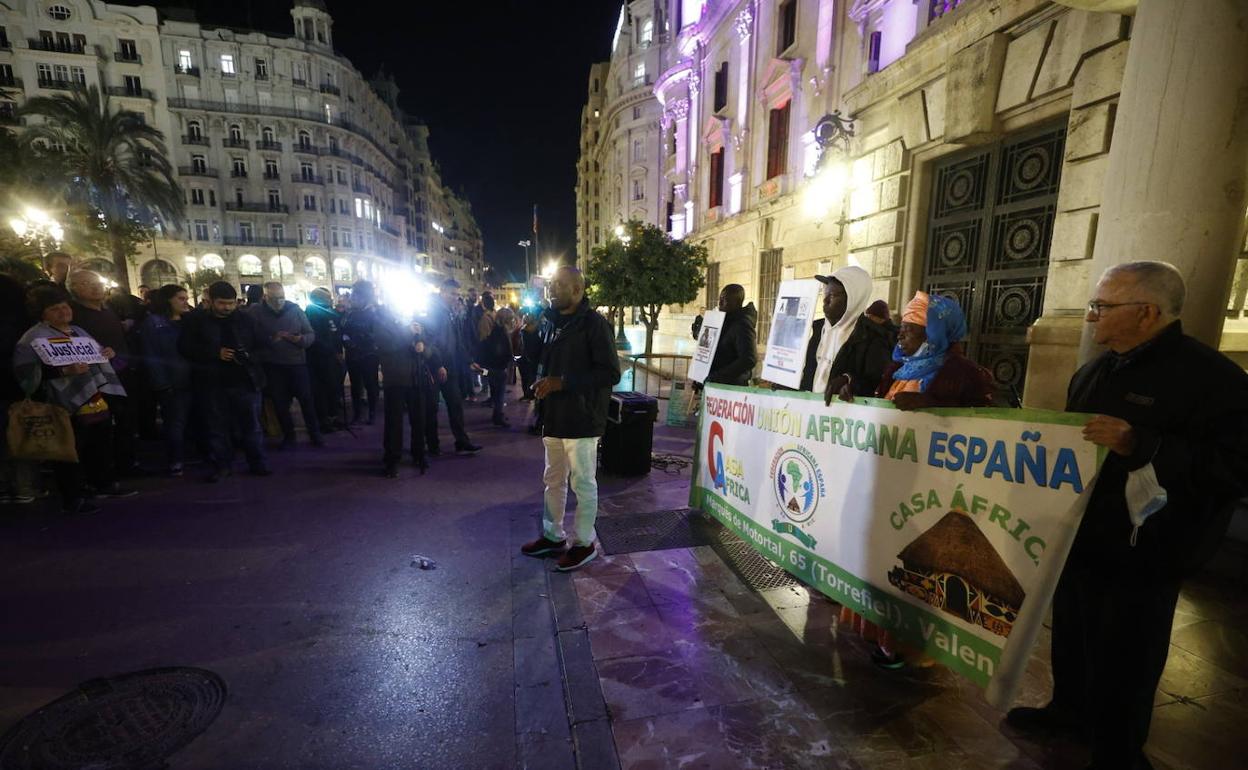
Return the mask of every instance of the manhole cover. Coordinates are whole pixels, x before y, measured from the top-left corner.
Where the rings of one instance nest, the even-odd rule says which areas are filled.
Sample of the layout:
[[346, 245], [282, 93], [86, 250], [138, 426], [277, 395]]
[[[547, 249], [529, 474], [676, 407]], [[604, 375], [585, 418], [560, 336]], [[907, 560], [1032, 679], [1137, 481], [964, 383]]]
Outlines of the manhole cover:
[[0, 770], [36, 770], [81, 769], [102, 770], [164, 767], [168, 758], [205, 730], [221, 712], [226, 695], [225, 683], [217, 674], [197, 668], [159, 668], [85, 682], [75, 690], [20, 720], [0, 741]]
[[742, 580], [746, 585], [756, 591], [801, 585], [800, 581], [783, 569], [763, 556], [747, 542], [735, 537], [731, 541], [725, 540], [715, 546], [715, 550], [725, 562]]
[[596, 524], [596, 532], [604, 554], [617, 554], [709, 545], [716, 541], [716, 531], [722, 529], [722, 525], [699, 512], [686, 508], [672, 510], [598, 517]]

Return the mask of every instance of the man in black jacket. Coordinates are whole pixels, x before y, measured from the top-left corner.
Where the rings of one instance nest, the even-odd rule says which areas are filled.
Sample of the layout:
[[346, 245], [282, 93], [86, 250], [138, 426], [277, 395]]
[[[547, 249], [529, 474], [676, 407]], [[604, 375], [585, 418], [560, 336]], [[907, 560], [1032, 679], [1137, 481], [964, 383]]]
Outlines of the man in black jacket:
[[752, 303], [744, 305], [745, 292], [744, 287], [738, 284], [729, 284], [723, 288], [719, 296], [718, 309], [726, 314], [706, 382], [733, 385], [748, 385], [757, 361], [756, 342], [757, 311]]
[[259, 418], [260, 406], [260, 391], [264, 384], [263, 371], [253, 355], [266, 342], [256, 332], [251, 317], [237, 310], [237, 292], [231, 284], [220, 280], [208, 288], [210, 308], [187, 315], [178, 344], [179, 352], [191, 363], [194, 397], [200, 407], [214, 469], [208, 479], [215, 483], [231, 473], [232, 433], [241, 439], [251, 473], [260, 476], [270, 476], [263, 451]]
[[387, 478], [397, 478], [399, 462], [403, 453], [404, 411], [410, 428], [412, 458], [422, 475], [427, 468], [424, 443], [426, 410], [425, 401], [432, 388], [432, 372], [440, 367], [439, 362], [430, 359], [423, 336], [423, 328], [416, 322], [409, 323], [384, 310], [379, 312], [375, 333], [384, 385], [383, 475]]
[[[464, 331], [462, 319], [454, 312], [458, 301], [458, 282], [449, 277], [443, 283], [439, 297], [432, 300], [427, 314], [423, 320], [426, 344], [432, 349], [430, 353], [438, 358], [439, 366], [433, 368], [436, 389], [440, 391], [447, 407], [448, 421], [455, 439], [455, 451], [457, 455], [476, 455], [482, 448], [472, 443], [464, 427], [463, 399], [461, 380], [466, 367]], [[429, 454], [436, 456], [440, 454], [437, 424], [437, 400], [436, 393], [427, 401], [425, 416], [425, 438]]]
[[343, 405], [344, 348], [343, 344], [342, 317], [332, 306], [332, 296], [328, 289], [318, 288], [310, 292], [306, 314], [314, 334], [314, 341], [307, 351], [307, 363], [312, 385], [312, 392], [321, 433], [331, 432], [345, 425], [346, 414], [340, 409]]
[[871, 304], [872, 279], [864, 269], [853, 265], [839, 268], [830, 276], [815, 276], [824, 286], [823, 317], [813, 323], [813, 332], [808, 344], [799, 390], [824, 394], [826, 403], [838, 395], [847, 401], [859, 396], [872, 396], [891, 357], [896, 340], [887, 327], [868, 318], [864, 313]]
[[1183, 278], [1176, 268], [1162, 262], [1132, 262], [1111, 267], [1099, 281], [1085, 320], [1095, 324], [1095, 341], [1109, 350], [1077, 371], [1068, 390], [1067, 411], [1095, 414], [1085, 425], [1084, 437], [1108, 451], [1054, 596], [1052, 632], [1053, 696], [1047, 707], [1011, 709], [1006, 722], [1020, 730], [1046, 734], [1071, 733], [1091, 740], [1093, 768], [1150, 768], [1142, 749], [1148, 736], [1155, 691], [1166, 663], [1174, 611], [1182, 580], [1201, 566], [1215, 551], [1226, 530], [1234, 501], [1248, 493], [1248, 375], [1231, 360], [1183, 333], [1179, 320], [1185, 293]]
[[552, 307], [543, 314], [540, 332], [544, 345], [534, 391], [542, 409], [545, 468], [543, 479], [545, 486], [542, 537], [521, 547], [525, 555], [539, 556], [563, 550], [567, 542], [563, 524], [570, 478], [577, 500], [572, 547], [558, 560], [557, 571], [576, 570], [596, 557], [594, 526], [597, 513], [597, 441], [604, 433], [612, 386], [619, 382], [621, 374], [610, 323], [588, 305], [582, 272], [566, 265], [558, 270], [548, 289]]

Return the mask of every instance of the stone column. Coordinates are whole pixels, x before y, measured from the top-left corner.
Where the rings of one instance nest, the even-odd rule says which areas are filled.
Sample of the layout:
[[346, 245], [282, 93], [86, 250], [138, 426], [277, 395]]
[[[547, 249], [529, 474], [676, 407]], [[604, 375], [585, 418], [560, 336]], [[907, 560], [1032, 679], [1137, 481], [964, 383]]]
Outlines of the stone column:
[[[1186, 332], [1217, 347], [1243, 228], [1248, 174], [1248, 3], [1243, 0], [1140, 0], [1135, 17], [1114, 128], [1089, 279], [1089, 293], [1103, 269], [1131, 260], [1162, 260], [1177, 265], [1188, 281], [1188, 300], [1182, 317]], [[1081, 364], [1098, 353], [1085, 326], [1080, 349]]]

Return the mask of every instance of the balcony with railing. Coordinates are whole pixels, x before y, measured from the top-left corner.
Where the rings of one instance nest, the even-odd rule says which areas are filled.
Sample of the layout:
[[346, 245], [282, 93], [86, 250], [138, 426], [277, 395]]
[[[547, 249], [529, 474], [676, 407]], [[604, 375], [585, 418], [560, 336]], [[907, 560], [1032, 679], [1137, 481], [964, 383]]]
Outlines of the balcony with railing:
[[352, 184], [352, 190], [357, 193], [372, 195], [372, 187], [361, 183], [357, 182]]
[[192, 166], [179, 166], [178, 170], [179, 176], [193, 176], [215, 178], [219, 178], [219, 171], [213, 168]]
[[122, 50], [114, 53], [114, 61], [120, 63], [131, 63], [142, 64], [142, 57], [136, 52]]
[[322, 185], [324, 184], [324, 177], [312, 174], [304, 174], [296, 173], [291, 175], [291, 182], [311, 184]]
[[311, 155], [319, 155], [323, 153], [318, 146], [308, 143], [299, 142], [292, 145], [293, 152]]
[[85, 84], [74, 81], [56, 78], [39, 77], [37, 81], [38, 86], [43, 89], [66, 90], [73, 90], [76, 88], [85, 88]]
[[199, 67], [193, 66], [187, 66], [175, 65], [174, 69], [175, 75], [180, 75], [197, 78], [200, 77], [200, 71]]
[[300, 87], [307, 87], [308, 85], [307, 80], [302, 78], [294, 78], [292, 77], [291, 81], [293, 86]]
[[270, 80], [268, 72], [254, 72], [254, 79], [258, 81], [266, 81]]
[[320, 92], [324, 94], [328, 94], [336, 96], [340, 95], [341, 91], [339, 87], [329, 83], [322, 83], [319, 87]]
[[380, 229], [384, 232], [392, 236], [397, 237], [401, 237], [401, 231], [397, 227], [384, 223], [380, 225]]
[[127, 86], [107, 86], [106, 91], [110, 96], [114, 96], [145, 99], [155, 101], [156, 99], [154, 92], [150, 89], [138, 88]]
[[22, 88], [23, 82], [21, 78], [15, 77], [10, 74], [0, 75], [0, 87], [18, 88]]
[[244, 149], [250, 149], [250, 141], [242, 138], [224, 137], [222, 140], [222, 146], [227, 148]]
[[32, 50], [83, 55], [87, 55], [95, 53], [87, 45], [81, 42], [68, 42], [49, 40], [45, 40], [38, 38], [28, 38], [29, 48]]
[[280, 172], [276, 170], [266, 170], [263, 174], [263, 179], [268, 180], [279, 180], [281, 176]]
[[234, 168], [231, 172], [230, 176], [233, 178], [248, 178], [248, 173], [246, 169]]
[[298, 239], [288, 238], [283, 238], [279, 239], [237, 235], [225, 235], [222, 240], [223, 244], [229, 246], [243, 246], [288, 248], [298, 246]]
[[271, 140], [262, 140], [257, 141], [257, 148], [260, 150], [275, 151], [280, 152], [283, 148], [283, 142]]
[[225, 210], [231, 212], [241, 212], [275, 214], [289, 214], [289, 206], [285, 204], [281, 204], [264, 202], [249, 202], [227, 201], [224, 205]]
[[201, 134], [202, 135], [182, 135], [181, 139], [182, 145], [187, 145], [210, 146], [210, 142], [209, 138]]

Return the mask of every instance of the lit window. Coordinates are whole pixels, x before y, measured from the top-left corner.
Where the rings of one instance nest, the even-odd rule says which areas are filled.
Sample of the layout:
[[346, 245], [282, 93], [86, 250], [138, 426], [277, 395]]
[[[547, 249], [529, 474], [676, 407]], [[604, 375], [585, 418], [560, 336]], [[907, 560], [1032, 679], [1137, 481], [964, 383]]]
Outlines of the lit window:
[[180, 70], [185, 71], [192, 69], [193, 65], [193, 61], [191, 53], [189, 50], [180, 50], [178, 54], [178, 66]]
[[641, 44], [648, 44], [653, 41], [654, 23], [652, 19], [647, 18], [642, 24], [640, 40]]
[[635, 82], [639, 84], [644, 82], [646, 77], [646, 67], [644, 62], [640, 62], [635, 66], [634, 77]]
[[232, 54], [222, 54], [220, 60], [220, 67], [222, 75], [232, 75], [236, 74], [234, 58]]
[[72, 14], [71, 10], [67, 7], [62, 5], [53, 5], [48, 8], [48, 16], [56, 20], [61, 21], [68, 20]]
[[363, 200], [358, 197], [354, 199], [355, 205], [355, 213], [357, 218], [362, 218], [364, 215]]

